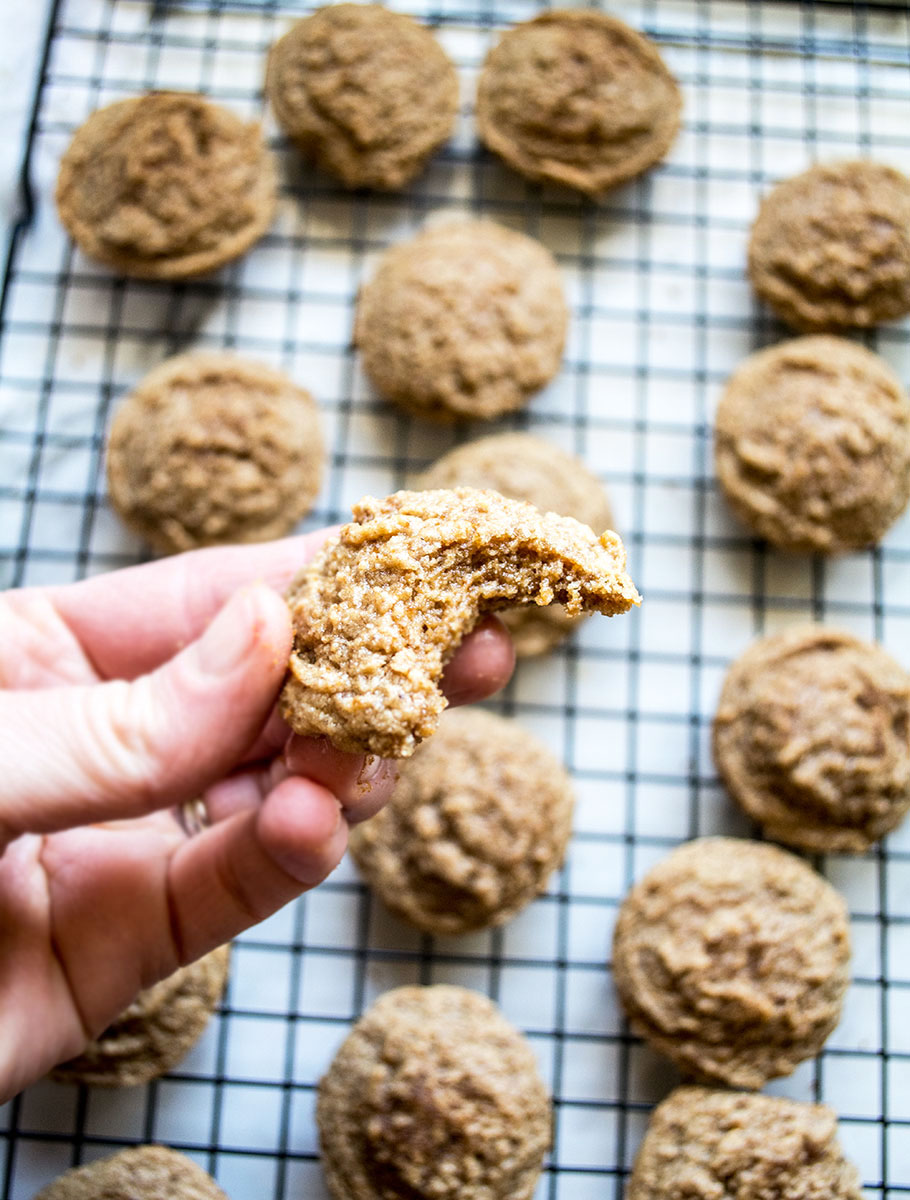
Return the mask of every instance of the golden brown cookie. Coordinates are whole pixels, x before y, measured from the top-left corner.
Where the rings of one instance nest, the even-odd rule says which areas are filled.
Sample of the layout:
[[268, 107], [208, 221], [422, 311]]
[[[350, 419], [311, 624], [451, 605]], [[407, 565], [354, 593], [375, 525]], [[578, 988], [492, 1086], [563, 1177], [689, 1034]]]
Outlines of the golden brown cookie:
[[409, 758], [421, 740], [433, 733], [446, 702], [438, 686], [444, 664], [481, 615], [517, 604], [564, 603], [572, 616], [589, 609], [610, 615], [627, 611], [641, 600], [625, 569], [625, 552], [618, 535], [606, 530], [598, 539], [587, 526], [486, 490], [462, 489], [398, 493], [381, 500], [367, 497], [354, 507], [353, 518], [294, 579], [288, 595], [296, 634], [280, 705], [284, 719], [299, 734], [327, 736], [341, 750]]
[[354, 338], [368, 376], [381, 395], [418, 415], [445, 422], [458, 418], [489, 419], [522, 407], [559, 369], [566, 334], [568, 314], [560, 272], [549, 250], [533, 239], [486, 220], [444, 222], [385, 252], [371, 280], [361, 288], [357, 305]]
[[124, 1150], [117, 1154], [67, 1171], [37, 1194], [33, 1200], [228, 1200], [225, 1194], [205, 1171], [184, 1155], [161, 1145], [143, 1145]]
[[553, 181], [595, 196], [642, 173], [665, 156], [678, 133], [682, 103], [680, 89], [653, 43], [621, 21], [593, 9], [550, 10], [507, 31], [486, 57], [478, 85], [477, 122], [480, 139], [514, 169], [533, 180]]
[[654, 1110], [628, 1183], [625, 1200], [809, 1200], [861, 1200], [862, 1193], [857, 1169], [845, 1159], [837, 1135], [837, 1117], [829, 1107], [782, 1098], [698, 1087], [678, 1087]]
[[791, 1073], [802, 1060], [816, 1056], [838, 1021], [849, 978], [850, 940], [846, 906], [837, 891], [800, 859], [771, 845], [719, 837], [699, 839], [678, 847], [632, 888], [620, 909], [613, 942], [613, 975], [631, 1026], [690, 1077], [740, 1088], [759, 1088], [770, 1078]]
[[349, 849], [362, 875], [391, 911], [430, 934], [456, 935], [505, 923], [545, 890], [550, 875], [562, 862], [570, 834], [574, 797], [566, 770], [540, 742], [515, 722], [480, 709], [461, 709], [444, 713], [437, 733], [403, 765], [392, 797], [383, 810], [350, 832]]
[[532, 1196], [551, 1137], [550, 1102], [529, 1043], [486, 997], [457, 986], [403, 987], [385, 993], [355, 1025], [319, 1085], [317, 1116], [326, 1182], [334, 1200], [525, 1200]]
[[[475, 440], [455, 448], [434, 463], [420, 478], [417, 486], [429, 489], [463, 486], [492, 489], [510, 498], [527, 501], [545, 512], [552, 511], [587, 524], [597, 533], [613, 526], [612, 512], [603, 485], [581, 460], [543, 439], [527, 433], [504, 433]], [[500, 613], [510, 633], [518, 656], [531, 656], [547, 652], [562, 641], [585, 618], [569, 618], [561, 606], [554, 604], [542, 608], [526, 607]]]
[[62, 223], [84, 253], [125, 275], [156, 279], [180, 279], [210, 272], [243, 254], [265, 233], [271, 223], [276, 203], [277, 177], [273, 159], [263, 141], [259, 124], [244, 122], [233, 113], [195, 93], [155, 92], [113, 103], [93, 113], [76, 132], [61, 161], [56, 192], [57, 206]]
[[749, 275], [756, 291], [788, 325], [807, 332], [869, 327], [910, 313], [910, 179], [890, 167], [867, 161], [847, 161], [817, 165], [776, 185], [764, 198], [752, 229], [749, 247]]
[[59, 1065], [51, 1074], [58, 1081], [117, 1087], [139, 1085], [165, 1074], [181, 1061], [200, 1037], [221, 1000], [228, 974], [230, 947], [225, 945], [179, 970], [164, 980], [141, 992], [136, 999], [111, 1025], [76, 1058]]
[[296, 22], [270, 50], [266, 83], [267, 95], [282, 127], [303, 152], [348, 186], [396, 189], [407, 184], [451, 133], [458, 107], [458, 81], [454, 66], [430, 32], [408, 17], [375, 4], [340, 3], [325, 7]]
[[112, 505], [131, 528], [161, 552], [178, 552], [207, 545], [270, 540], [288, 532], [313, 504], [321, 485], [325, 456], [318, 407], [310, 394], [275, 369], [222, 352], [195, 352], [171, 358], [152, 371], [124, 401], [112, 421], [107, 450], [108, 485]]
[[861, 346], [841, 338], [823, 335], [796, 339], [763, 350], [747, 358], [729, 380], [716, 411], [715, 462], [719, 482], [734, 513], [761, 536], [782, 549], [799, 552], [837, 553], [861, 548], [879, 541], [910, 500], [910, 402], [895, 374], [881, 358]]
[[732, 665], [724, 683], [713, 727], [713, 752], [718, 771], [731, 795], [772, 839], [815, 852], [862, 852], [898, 825], [910, 807], [910, 675], [882, 649], [843, 632], [808, 625], [757, 641]]

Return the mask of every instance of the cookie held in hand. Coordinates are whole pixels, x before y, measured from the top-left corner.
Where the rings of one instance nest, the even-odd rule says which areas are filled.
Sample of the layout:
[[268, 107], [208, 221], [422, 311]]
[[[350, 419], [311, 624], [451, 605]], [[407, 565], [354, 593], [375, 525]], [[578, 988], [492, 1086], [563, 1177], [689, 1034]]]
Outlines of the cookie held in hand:
[[409, 757], [423, 739], [431, 735], [447, 702], [438, 687], [445, 663], [482, 615], [521, 604], [563, 603], [570, 617], [587, 610], [618, 615], [641, 601], [625, 569], [625, 552], [620, 538], [609, 529], [599, 536], [579, 522], [488, 491], [462, 488], [421, 492], [400, 491], [382, 500], [366, 498], [354, 507], [353, 519], [294, 579], [288, 595], [296, 634], [279, 708], [297, 734], [328, 737], [340, 750], [398, 758]]

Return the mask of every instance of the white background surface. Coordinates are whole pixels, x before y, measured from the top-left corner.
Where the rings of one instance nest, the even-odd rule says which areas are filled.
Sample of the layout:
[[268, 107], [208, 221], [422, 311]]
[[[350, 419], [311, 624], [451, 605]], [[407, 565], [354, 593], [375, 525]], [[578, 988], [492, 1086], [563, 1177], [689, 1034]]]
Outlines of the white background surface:
[[[910, 26], [905, 12], [870, 17], [812, 4], [631, 0], [613, 5], [632, 23], [654, 29], [686, 95], [685, 126], [665, 165], [594, 206], [560, 191], [528, 187], [475, 148], [469, 108], [477, 67], [492, 37], [475, 16], [494, 9], [502, 23], [532, 14], [533, 0], [445, 0], [442, 40], [461, 68], [465, 104], [455, 141], [402, 196], [352, 196], [307, 170], [276, 136], [285, 184], [274, 229], [246, 258], [210, 279], [172, 286], [120, 280], [72, 250], [51, 205], [57, 162], [74, 128], [94, 107], [150, 86], [202, 87], [240, 113], [259, 113], [263, 50], [302, 2], [283, 3], [281, 20], [255, 10], [216, 17], [177, 11], [151, 36], [147, 6], [134, 0], [66, 0], [33, 160], [38, 213], [17, 260], [0, 355], [0, 583], [62, 581], [138, 559], [145, 553], [107, 506], [101, 455], [108, 415], [133, 383], [179, 345], [228, 346], [287, 369], [320, 399], [333, 463], [311, 524], [334, 520], [365, 491], [384, 495], [458, 440], [488, 431], [432, 429], [393, 411], [371, 392], [349, 343], [354, 294], [385, 246], [412, 234], [432, 210], [482, 211], [541, 238], [559, 257], [573, 313], [564, 371], [512, 421], [581, 454], [606, 482], [645, 602], [639, 614], [589, 621], [566, 648], [521, 667], [496, 706], [542, 738], [569, 765], [579, 797], [571, 853], [548, 893], [501, 931], [457, 939], [422, 939], [381, 909], [346, 862], [330, 882], [240, 940], [224, 1010], [186, 1061], [161, 1084], [117, 1095], [40, 1083], [0, 1115], [17, 1126], [10, 1200], [25, 1200], [62, 1169], [134, 1141], [164, 1139], [212, 1170], [233, 1200], [324, 1200], [312, 1112], [315, 1083], [356, 1014], [379, 992], [403, 982], [460, 982], [490, 993], [532, 1040], [557, 1098], [555, 1148], [537, 1200], [614, 1200], [652, 1105], [672, 1086], [673, 1073], [624, 1029], [607, 966], [612, 919], [629, 884], [678, 841], [699, 833], [751, 832], [718, 787], [708, 746], [711, 717], [724, 668], [760, 632], [816, 618], [880, 640], [910, 665], [910, 515], [894, 526], [880, 550], [825, 563], [779, 556], [733, 522], [711, 477], [710, 420], [724, 378], [751, 349], [786, 335], [752, 299], [743, 271], [749, 223], [768, 184], [818, 158], [866, 153], [910, 171]], [[843, 1143], [867, 1182], [910, 1190], [910, 822], [880, 852], [819, 862], [851, 906], [854, 975], [843, 1019], [822, 1056], [770, 1090], [829, 1101], [841, 1113]], [[910, 378], [910, 325], [884, 328], [874, 341], [905, 379]], [[854, 38], [875, 49], [873, 67], [854, 55]], [[402, 9], [430, 11], [426, 0], [402, 0]], [[0, 1138], [0, 1179], [8, 1143]]]

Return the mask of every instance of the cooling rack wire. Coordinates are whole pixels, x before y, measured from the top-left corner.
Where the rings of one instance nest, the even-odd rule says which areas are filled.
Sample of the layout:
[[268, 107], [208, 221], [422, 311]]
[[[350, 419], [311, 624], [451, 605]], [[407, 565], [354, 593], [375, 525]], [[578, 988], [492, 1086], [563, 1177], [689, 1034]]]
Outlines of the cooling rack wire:
[[[910, 518], [904, 517], [879, 549], [833, 561], [785, 559], [752, 540], [728, 517], [711, 476], [710, 421], [720, 385], [745, 354], [786, 334], [752, 301], [743, 274], [747, 228], [766, 186], [818, 159], [868, 155], [910, 171], [910, 20], [904, 7], [686, 0], [615, 0], [611, 10], [654, 37], [685, 90], [685, 128], [665, 165], [595, 204], [521, 182], [476, 147], [470, 107], [478, 64], [498, 30], [539, 10], [534, 0], [399, 0], [394, 6], [428, 20], [459, 67], [465, 91], [456, 138], [404, 195], [350, 194], [303, 167], [269, 126], [286, 181], [272, 232], [244, 259], [213, 278], [172, 286], [117, 279], [72, 250], [50, 203], [57, 161], [73, 130], [95, 107], [148, 88], [198, 89], [242, 114], [260, 114], [263, 55], [270, 42], [312, 3], [235, 0], [145, 4], [132, 0], [57, 0], [53, 8], [27, 149], [27, 217], [15, 231], [3, 281], [0, 327], [0, 587], [65, 581], [137, 561], [144, 551], [114, 519], [105, 497], [101, 447], [116, 400], [162, 357], [190, 346], [227, 347], [286, 369], [320, 398], [331, 448], [329, 477], [307, 527], [338, 520], [361, 494], [390, 492], [469, 432], [437, 430], [397, 414], [370, 394], [349, 347], [353, 296], [378, 254], [440, 209], [486, 214], [540, 238], [558, 255], [572, 303], [571, 337], [562, 374], [507, 426], [531, 429], [582, 455], [606, 481], [646, 604], [631, 618], [589, 621], [572, 643], [541, 661], [524, 662], [495, 706], [541, 736], [571, 768], [580, 802], [570, 854], [548, 893], [502, 931], [439, 941], [407, 931], [368, 896], [347, 861], [326, 884], [238, 940], [225, 1005], [196, 1049], [170, 1078], [115, 1094], [40, 1083], [0, 1110], [0, 1172], [5, 1200], [25, 1200], [61, 1170], [139, 1141], [163, 1140], [210, 1169], [233, 1200], [326, 1197], [317, 1159], [313, 1087], [354, 1019], [381, 991], [403, 983], [457, 982], [490, 994], [532, 1041], [555, 1098], [555, 1140], [537, 1200], [618, 1200], [650, 1108], [673, 1083], [667, 1068], [625, 1029], [605, 966], [616, 908], [631, 882], [677, 842], [702, 833], [751, 833], [720, 792], [708, 748], [708, 727], [725, 665], [758, 634], [806, 619], [824, 620], [877, 640], [910, 665]], [[843, 1020], [820, 1057], [769, 1091], [833, 1104], [841, 1116], [842, 1139], [872, 1197], [910, 1194], [910, 823], [867, 856], [816, 861], [849, 902], [855, 948], [852, 983]], [[910, 380], [910, 327], [905, 323], [878, 330], [868, 341]]]

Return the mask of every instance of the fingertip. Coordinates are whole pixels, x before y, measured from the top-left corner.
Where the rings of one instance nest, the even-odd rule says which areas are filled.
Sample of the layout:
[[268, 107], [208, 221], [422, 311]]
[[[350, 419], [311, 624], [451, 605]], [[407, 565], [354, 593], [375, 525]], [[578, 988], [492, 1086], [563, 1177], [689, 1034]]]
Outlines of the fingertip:
[[291, 777], [278, 784], [266, 798], [257, 815], [257, 832], [261, 845], [282, 870], [303, 885], [312, 886], [321, 882], [340, 862], [347, 844], [348, 827], [340, 804], [331, 792], [313, 781]]
[[347, 753], [339, 750], [326, 738], [310, 738], [293, 735], [285, 747], [284, 762], [291, 774], [315, 781], [329, 790], [339, 801], [349, 824], [359, 823], [379, 810], [389, 798], [397, 778], [397, 769], [392, 761], [375, 756]]
[[494, 616], [489, 616], [479, 623], [463, 641], [447, 666], [443, 675], [442, 688], [451, 706], [478, 702], [492, 695], [507, 684], [514, 670], [515, 654], [513, 643], [503, 624]]

